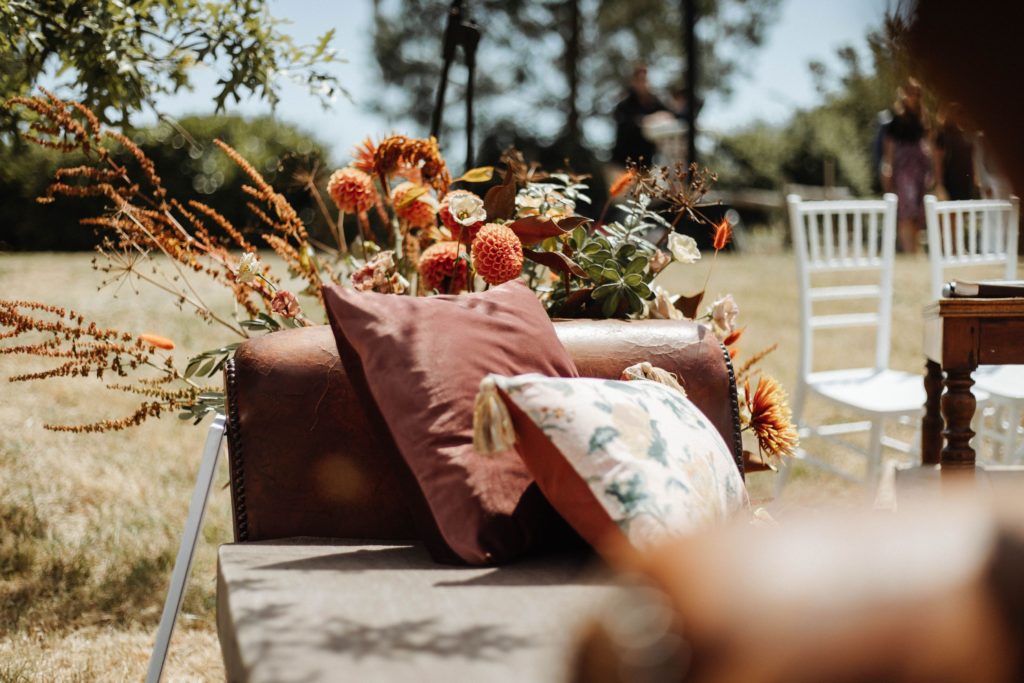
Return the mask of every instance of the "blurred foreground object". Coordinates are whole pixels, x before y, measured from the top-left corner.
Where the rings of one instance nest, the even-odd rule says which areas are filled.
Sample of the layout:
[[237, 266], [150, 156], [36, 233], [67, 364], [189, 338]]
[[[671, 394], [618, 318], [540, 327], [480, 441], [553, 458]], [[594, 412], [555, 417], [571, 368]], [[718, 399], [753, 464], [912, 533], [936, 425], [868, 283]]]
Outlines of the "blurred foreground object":
[[623, 566], [643, 577], [632, 598], [611, 607], [587, 634], [580, 651], [574, 678], [579, 681], [671, 681], [777, 683], [857, 681], [915, 682], [968, 681], [975, 683], [1019, 680], [1022, 604], [1019, 577], [1024, 565], [1024, 505], [994, 505], [952, 487], [944, 490], [947, 495], [902, 504], [899, 514], [831, 512], [784, 521], [780, 527], [739, 526], [629, 557]]

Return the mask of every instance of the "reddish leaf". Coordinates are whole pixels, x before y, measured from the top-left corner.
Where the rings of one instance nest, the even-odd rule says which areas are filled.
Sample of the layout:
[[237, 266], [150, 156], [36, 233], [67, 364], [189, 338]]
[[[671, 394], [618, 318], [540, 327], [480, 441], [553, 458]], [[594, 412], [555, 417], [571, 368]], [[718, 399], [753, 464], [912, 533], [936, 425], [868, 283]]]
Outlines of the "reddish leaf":
[[563, 273], [568, 272], [578, 277], [584, 278], [588, 276], [581, 266], [564, 254], [559, 252], [543, 251], [536, 251], [523, 249], [524, 256], [556, 272]]
[[504, 180], [502, 184], [491, 188], [486, 194], [484, 200], [484, 205], [487, 215], [488, 221], [494, 221], [500, 219], [509, 219], [513, 217], [515, 212], [515, 205], [516, 189], [514, 176], [510, 171], [506, 171]]
[[524, 245], [532, 245], [551, 237], [563, 235], [567, 232], [551, 219], [538, 216], [528, 216], [507, 224], [516, 234]]
[[681, 311], [686, 318], [695, 319], [700, 305], [704, 296], [704, 290], [692, 296], [680, 295], [673, 304], [676, 309]]
[[591, 222], [592, 220], [583, 216], [575, 215], [564, 218], [557, 221], [559, 227], [568, 233], [581, 225]]

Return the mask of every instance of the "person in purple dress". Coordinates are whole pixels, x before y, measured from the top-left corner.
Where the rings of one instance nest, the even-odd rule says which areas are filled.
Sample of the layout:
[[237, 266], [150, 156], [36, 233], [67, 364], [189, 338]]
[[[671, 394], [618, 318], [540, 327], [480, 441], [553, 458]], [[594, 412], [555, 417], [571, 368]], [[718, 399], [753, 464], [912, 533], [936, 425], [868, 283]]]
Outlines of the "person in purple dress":
[[927, 126], [920, 85], [913, 79], [908, 79], [906, 84], [898, 89], [897, 100], [893, 109], [893, 117], [885, 131], [881, 169], [882, 187], [887, 192], [894, 192], [898, 198], [898, 244], [900, 251], [907, 253], [917, 252], [918, 238], [924, 226], [924, 212], [923, 197], [933, 181], [933, 165], [928, 144]]

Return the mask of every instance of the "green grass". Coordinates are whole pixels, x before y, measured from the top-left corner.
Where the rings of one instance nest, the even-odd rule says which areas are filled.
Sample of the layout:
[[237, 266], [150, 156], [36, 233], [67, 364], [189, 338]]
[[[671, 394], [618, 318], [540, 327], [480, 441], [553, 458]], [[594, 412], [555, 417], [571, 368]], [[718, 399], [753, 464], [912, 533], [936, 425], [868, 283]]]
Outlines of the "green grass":
[[[131, 400], [105, 390], [97, 380], [74, 378], [19, 384], [0, 383], [0, 654], [0, 683], [19, 681], [138, 680], [143, 677], [197, 469], [205, 430], [169, 417], [126, 432], [97, 435], [58, 434], [41, 428], [46, 422], [81, 422], [127, 414]], [[0, 297], [38, 300], [72, 307], [106, 325], [132, 331], [157, 333], [175, 340], [180, 357], [233, 340], [185, 311], [179, 311], [161, 293], [123, 288], [115, 299], [110, 291], [97, 291], [89, 255], [0, 255]], [[778, 341], [780, 348], [762, 367], [790, 387], [796, 376], [799, 330], [793, 258], [769, 241], [761, 241], [755, 253], [719, 257], [708, 296], [732, 292], [741, 306], [740, 321], [748, 328], [740, 344], [743, 356]], [[231, 539], [228, 490], [218, 485], [212, 494], [203, 536], [164, 680], [222, 680], [223, 674], [214, 623], [215, 549]], [[921, 370], [921, 308], [927, 299], [927, 262], [921, 256], [897, 259], [892, 366], [916, 372]], [[799, 471], [776, 513], [783, 515], [793, 507], [858, 503], [864, 498], [857, 488], [813, 470]], [[661, 277], [670, 290], [692, 292], [700, 287], [709, 264], [707, 259], [696, 266], [671, 268]], [[817, 351], [826, 363], [870, 357], [865, 344], [845, 335]], [[47, 365], [36, 361], [0, 355], [0, 377]], [[774, 474], [750, 476], [751, 495], [760, 500], [770, 495]], [[810, 403], [808, 417], [822, 419], [837, 417], [831, 410]], [[227, 301], [222, 291], [206, 288], [200, 292], [209, 301]], [[217, 482], [226, 484], [227, 474], [222, 467]]]

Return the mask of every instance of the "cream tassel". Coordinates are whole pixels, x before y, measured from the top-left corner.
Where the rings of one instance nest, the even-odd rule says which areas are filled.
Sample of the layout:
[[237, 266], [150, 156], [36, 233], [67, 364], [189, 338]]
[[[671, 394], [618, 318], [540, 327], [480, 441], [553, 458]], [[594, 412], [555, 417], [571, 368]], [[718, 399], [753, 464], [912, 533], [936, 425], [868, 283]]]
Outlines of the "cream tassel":
[[508, 409], [498, 391], [497, 384], [492, 376], [487, 376], [480, 382], [480, 388], [475, 400], [473, 415], [473, 445], [477, 452], [486, 455], [491, 455], [507, 451], [514, 447], [516, 435]]
[[656, 382], [665, 385], [678, 391], [685, 397], [687, 395], [685, 390], [678, 381], [676, 375], [665, 370], [654, 366], [648, 362], [643, 362], [627, 367], [622, 373], [620, 379], [625, 380], [633, 380], [644, 379]]

